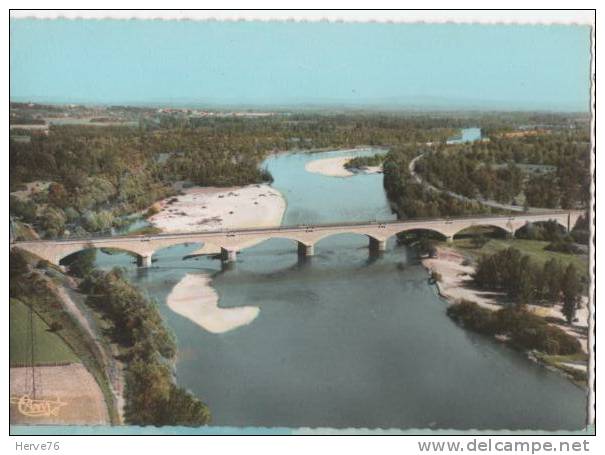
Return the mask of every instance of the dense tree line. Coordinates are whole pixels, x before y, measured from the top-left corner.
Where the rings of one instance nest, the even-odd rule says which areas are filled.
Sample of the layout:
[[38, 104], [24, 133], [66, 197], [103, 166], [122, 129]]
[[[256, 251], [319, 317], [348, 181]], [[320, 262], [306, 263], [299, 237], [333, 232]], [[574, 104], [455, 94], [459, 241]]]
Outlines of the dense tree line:
[[435, 186], [472, 198], [485, 198], [508, 204], [515, 202], [515, 196], [524, 195], [528, 207], [569, 208], [586, 207], [590, 198], [590, 150], [587, 130], [583, 128], [531, 136], [513, 137], [493, 137], [489, 141], [443, 146], [426, 155], [417, 163], [416, 170], [429, 182]]
[[476, 213], [488, 213], [493, 211], [477, 202], [463, 201], [455, 198], [443, 192], [432, 191], [416, 181], [409, 172], [409, 164], [418, 152], [418, 148], [414, 146], [393, 147], [387, 155], [383, 163], [384, 177], [384, 186], [391, 205], [401, 218], [452, 216]]
[[[563, 116], [509, 115], [384, 114], [365, 112], [347, 113], [289, 113], [257, 118], [227, 117], [192, 117], [184, 115], [153, 114], [148, 110], [140, 114], [140, 127], [69, 125], [52, 125], [48, 135], [32, 134], [30, 142], [11, 140], [9, 144], [11, 191], [22, 189], [24, 184], [34, 181], [52, 182], [49, 188], [30, 198], [10, 197], [10, 212], [18, 220], [33, 224], [38, 232], [49, 237], [86, 234], [123, 226], [125, 216], [145, 209], [157, 200], [174, 193], [172, 183], [182, 180], [205, 186], [229, 186], [271, 181], [271, 176], [260, 164], [271, 151], [352, 147], [362, 145], [387, 147], [392, 150], [385, 159], [385, 186], [395, 208], [406, 216], [452, 215], [484, 211], [481, 207], [442, 194], [428, 193], [406, 178], [408, 161], [430, 142], [437, 150], [435, 157], [426, 156], [419, 164], [430, 180], [469, 195], [483, 194], [501, 200], [508, 200], [522, 187], [530, 205], [568, 207], [584, 199], [590, 182], [584, 171], [578, 178], [578, 170], [588, 170], [587, 136], [585, 129], [575, 128], [579, 123]], [[557, 134], [520, 138], [502, 138], [494, 133], [489, 142], [445, 146], [445, 142], [460, 128], [471, 123], [493, 132], [515, 127], [524, 122], [549, 122], [558, 126]], [[529, 179], [520, 177], [518, 169], [511, 162], [556, 165], [556, 172]], [[370, 164], [369, 159], [359, 160], [358, 165]], [[34, 115], [36, 111], [23, 110], [28, 115]], [[569, 124], [575, 129], [562, 130]], [[376, 156], [371, 163], [381, 160]]]
[[350, 160], [345, 164], [345, 168], [349, 170], [354, 170], [361, 169], [365, 167], [374, 166], [378, 166], [382, 164], [385, 158], [385, 154], [378, 153], [370, 156], [366, 156], [356, 157]]
[[517, 231], [515, 237], [521, 239], [544, 241], [550, 242], [544, 249], [554, 251], [569, 254], [580, 254], [582, 251], [577, 244], [583, 244], [588, 245], [589, 232], [587, 222], [587, 216], [582, 216], [578, 221], [570, 233], [565, 232], [565, 229], [554, 220], [538, 223], [530, 223]]
[[452, 132], [447, 119], [432, 119], [428, 116], [408, 117], [389, 115], [284, 115], [257, 119], [227, 118], [196, 119], [162, 115], [158, 121], [142, 121], [139, 128], [116, 126], [97, 127], [84, 125], [52, 126], [48, 135], [32, 135], [30, 142], [10, 141], [9, 148], [11, 182], [11, 191], [22, 190], [26, 183], [35, 181], [52, 182], [47, 190], [38, 192], [32, 197], [10, 197], [10, 213], [19, 220], [33, 224], [38, 232], [49, 237], [104, 231], [125, 224], [124, 216], [145, 209], [157, 200], [174, 193], [172, 183], [183, 180], [204, 186], [223, 186], [242, 185], [272, 180], [270, 174], [259, 165], [269, 152], [281, 150], [350, 147], [362, 144], [384, 145], [440, 139], [445, 140]]
[[563, 313], [570, 324], [573, 320], [585, 286], [581, 281], [579, 274], [575, 266], [571, 263], [565, 267], [555, 259], [550, 259], [540, 266], [518, 250], [512, 247], [492, 254], [480, 257], [477, 262], [473, 279], [476, 285], [482, 289], [506, 292], [510, 298], [520, 305], [532, 303], [547, 303], [552, 305], [562, 303]]
[[506, 307], [496, 311], [483, 308], [474, 302], [463, 300], [448, 307], [447, 312], [448, 316], [465, 327], [476, 332], [488, 335], [498, 335], [505, 336], [510, 344], [520, 349], [527, 350], [536, 350], [551, 355], [570, 355], [582, 352], [581, 345], [576, 339], [559, 328], [551, 325], [542, 318], [533, 314], [522, 308], [512, 307]]
[[80, 285], [81, 290], [87, 294], [87, 304], [102, 314], [109, 323], [108, 334], [111, 340], [119, 345], [126, 366], [125, 381], [125, 418], [128, 423], [138, 425], [176, 425], [197, 426], [207, 424], [210, 419], [210, 412], [206, 405], [190, 393], [175, 384], [169, 363], [175, 360], [176, 350], [174, 338], [166, 329], [156, 306], [141, 294], [139, 290], [125, 280], [120, 269], [115, 269], [109, 272], [95, 271], [87, 275]]

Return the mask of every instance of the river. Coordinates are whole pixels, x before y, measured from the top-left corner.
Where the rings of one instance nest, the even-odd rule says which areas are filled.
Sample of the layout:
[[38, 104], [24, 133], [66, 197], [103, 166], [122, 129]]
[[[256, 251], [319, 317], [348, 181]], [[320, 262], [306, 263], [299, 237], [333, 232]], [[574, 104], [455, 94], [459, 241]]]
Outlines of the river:
[[[133, 282], [159, 302], [162, 315], [178, 338], [177, 382], [207, 402], [213, 414], [212, 426], [283, 427], [479, 429], [578, 430], [585, 427], [586, 392], [558, 374], [526, 359], [523, 355], [482, 336], [461, 329], [446, 316], [446, 304], [427, 282], [427, 274], [409, 249], [390, 240], [385, 254], [379, 257], [369, 258], [366, 237], [340, 234], [323, 240], [315, 246], [316, 256], [306, 263], [298, 260], [295, 242], [281, 239], [270, 240], [242, 251], [234, 268], [222, 271], [220, 261], [205, 257], [182, 260], [199, 245], [178, 246], [158, 251], [153, 268], [138, 271], [128, 256], [97, 254], [99, 266], [125, 265]], [[273, 185], [285, 195], [288, 205], [282, 224], [393, 219], [382, 185], [381, 173], [340, 178], [308, 173], [304, 168], [307, 161], [352, 153], [348, 151], [327, 153], [290, 153], [269, 157], [265, 163], [275, 179]], [[222, 334], [212, 334], [171, 311], [165, 304], [168, 293], [188, 273], [210, 273], [222, 307], [259, 306], [259, 316], [250, 324]], [[376, 153], [366, 150], [354, 154]]]

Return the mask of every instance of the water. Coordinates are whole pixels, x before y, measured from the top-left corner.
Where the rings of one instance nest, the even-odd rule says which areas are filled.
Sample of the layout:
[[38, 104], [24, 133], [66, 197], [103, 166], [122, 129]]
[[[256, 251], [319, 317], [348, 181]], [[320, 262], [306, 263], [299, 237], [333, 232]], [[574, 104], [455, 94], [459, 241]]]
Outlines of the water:
[[482, 139], [481, 129], [474, 127], [472, 128], [466, 128], [462, 129], [459, 136], [451, 139], [446, 142], [449, 144], [459, 144], [469, 142], [473, 142]]
[[[200, 245], [183, 245], [158, 251], [153, 269], [138, 270], [127, 255], [97, 255], [100, 266], [126, 265], [132, 280], [160, 303], [161, 312], [178, 338], [179, 353], [176, 372], [178, 382], [208, 403], [213, 413], [213, 425], [271, 427], [516, 429], [577, 430], [585, 426], [586, 393], [563, 377], [527, 360], [523, 355], [486, 338], [461, 329], [445, 315], [446, 305], [427, 282], [427, 274], [410, 251], [391, 240], [383, 257], [369, 258], [366, 237], [347, 234], [326, 238], [317, 244], [311, 262], [298, 262], [295, 242], [277, 238], [242, 251], [234, 270], [222, 271], [220, 262], [209, 258], [181, 259]], [[283, 224], [392, 218], [382, 187], [382, 175], [360, 175], [343, 179], [304, 172], [305, 162], [338, 154], [290, 154], [271, 157], [266, 163], [275, 178], [274, 185], [287, 197], [288, 205]], [[251, 324], [223, 334], [212, 334], [166, 308], [165, 297], [186, 273], [210, 272], [222, 307], [257, 305], [261, 313]]]
[[385, 221], [397, 218], [390, 210], [383, 188], [382, 174], [359, 174], [354, 177], [343, 178], [326, 176], [305, 171], [305, 164], [310, 161], [341, 156], [369, 156], [378, 153], [386, 153], [386, 150], [364, 149], [321, 153], [295, 153], [276, 155], [265, 162], [274, 179], [273, 186], [283, 194], [287, 201], [288, 207], [283, 222], [286, 225], [333, 222], [359, 220], [365, 221], [372, 220]]

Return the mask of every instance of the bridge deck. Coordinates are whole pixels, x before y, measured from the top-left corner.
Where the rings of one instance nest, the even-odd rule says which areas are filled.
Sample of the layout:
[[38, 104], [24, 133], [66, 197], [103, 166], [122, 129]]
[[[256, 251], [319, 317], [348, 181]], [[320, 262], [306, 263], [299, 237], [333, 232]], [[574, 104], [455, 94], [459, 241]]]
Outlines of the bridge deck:
[[570, 214], [583, 214], [583, 211], [575, 210], [554, 210], [549, 212], [533, 213], [521, 213], [501, 215], [472, 215], [453, 217], [427, 218], [416, 218], [403, 220], [346, 222], [314, 224], [305, 224], [270, 227], [210, 230], [190, 232], [147, 234], [92, 236], [31, 240], [25, 242], [17, 241], [13, 244], [39, 242], [67, 243], [78, 242], [97, 242], [107, 240], [115, 241], [122, 239], [126, 240], [143, 239], [173, 239], [191, 237], [211, 237], [219, 235], [230, 236], [253, 234], [265, 234], [295, 232], [330, 230], [341, 228], [357, 228], [396, 227], [422, 223], [428, 226], [432, 224], [446, 224], [461, 221], [475, 221], [480, 224], [491, 221], [514, 220], [523, 220], [530, 221], [534, 219], [541, 221], [550, 216], [558, 216]]

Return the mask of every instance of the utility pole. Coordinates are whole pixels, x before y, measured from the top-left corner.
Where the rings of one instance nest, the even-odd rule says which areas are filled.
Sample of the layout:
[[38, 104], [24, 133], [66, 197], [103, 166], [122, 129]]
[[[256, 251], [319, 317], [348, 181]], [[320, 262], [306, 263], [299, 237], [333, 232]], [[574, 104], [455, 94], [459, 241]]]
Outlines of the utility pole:
[[36, 389], [35, 366], [35, 340], [34, 317], [34, 312], [32, 307], [30, 303], [29, 308], [29, 319], [30, 341], [30, 346], [31, 350], [30, 354], [30, 358], [32, 377], [32, 399], [36, 399]]

